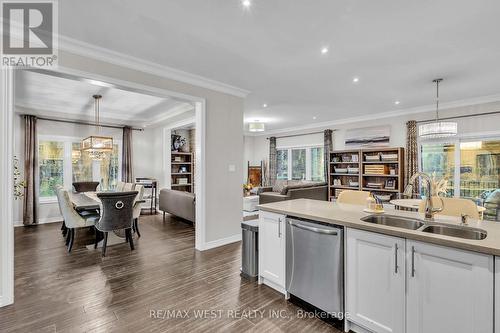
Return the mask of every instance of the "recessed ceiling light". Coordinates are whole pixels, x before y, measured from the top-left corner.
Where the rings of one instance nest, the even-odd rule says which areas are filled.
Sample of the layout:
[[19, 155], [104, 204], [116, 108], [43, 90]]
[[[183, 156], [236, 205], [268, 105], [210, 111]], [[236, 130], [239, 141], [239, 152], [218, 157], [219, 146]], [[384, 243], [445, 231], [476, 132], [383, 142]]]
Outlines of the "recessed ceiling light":
[[352, 81], [354, 82], [352, 83], [358, 83], [359, 82], [359, 78], [358, 77], [354, 77]]
[[322, 54], [327, 54], [329, 50], [328, 47], [327, 48], [326, 46], [322, 48], [321, 51]]
[[398, 101], [397, 99], [394, 103], [395, 105], [399, 105], [400, 103], [399, 99]]
[[251, 1], [249, 0], [242, 0], [242, 5], [247, 8], [249, 8], [251, 5]]
[[315, 120], [318, 118], [315, 116], [313, 116], [312, 119]]
[[265, 102], [262, 106], [263, 108], [267, 108], [268, 106]]

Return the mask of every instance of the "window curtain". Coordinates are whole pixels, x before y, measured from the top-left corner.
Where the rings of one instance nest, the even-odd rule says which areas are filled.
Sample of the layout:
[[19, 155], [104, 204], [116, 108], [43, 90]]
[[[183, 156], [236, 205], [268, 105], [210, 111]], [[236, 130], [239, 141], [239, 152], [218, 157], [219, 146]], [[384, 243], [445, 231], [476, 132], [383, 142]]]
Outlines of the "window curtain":
[[25, 183], [23, 209], [23, 225], [32, 225], [38, 223], [38, 206], [39, 184], [39, 171], [38, 158], [37, 135], [37, 119], [35, 116], [27, 115], [24, 118], [25, 135], [24, 156], [25, 160], [24, 167], [24, 173]]
[[270, 137], [269, 140], [270, 145], [269, 152], [269, 186], [274, 186], [276, 181], [277, 175], [277, 152], [276, 141], [276, 137]]
[[325, 129], [324, 132], [324, 177], [325, 181], [328, 181], [329, 173], [329, 158], [330, 154], [333, 150], [333, 131], [330, 129]]
[[417, 134], [417, 123], [414, 119], [406, 123], [407, 130], [406, 141], [405, 167], [405, 175], [404, 179], [405, 183], [404, 185], [408, 184], [408, 182], [412, 175], [418, 171], [418, 157]]
[[122, 181], [128, 183], [133, 183], [132, 158], [132, 128], [127, 126], [123, 128], [122, 153]]

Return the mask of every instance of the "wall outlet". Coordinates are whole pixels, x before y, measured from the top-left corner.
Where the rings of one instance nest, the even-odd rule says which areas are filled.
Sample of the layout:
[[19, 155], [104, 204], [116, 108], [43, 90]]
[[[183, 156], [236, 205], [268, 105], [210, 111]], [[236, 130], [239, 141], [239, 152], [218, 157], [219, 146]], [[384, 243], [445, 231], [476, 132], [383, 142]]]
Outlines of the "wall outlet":
[[235, 172], [236, 170], [236, 166], [233, 164], [229, 164], [228, 167], [229, 172]]

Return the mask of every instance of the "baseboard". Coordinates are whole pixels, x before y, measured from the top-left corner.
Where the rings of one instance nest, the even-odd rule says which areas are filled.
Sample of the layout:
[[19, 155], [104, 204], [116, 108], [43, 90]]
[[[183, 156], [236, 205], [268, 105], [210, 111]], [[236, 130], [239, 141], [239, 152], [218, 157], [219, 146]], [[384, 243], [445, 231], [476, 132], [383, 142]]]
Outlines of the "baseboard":
[[[37, 224], [44, 224], [51, 223], [62, 222], [63, 219], [62, 216], [57, 216], [55, 217], [45, 218], [39, 219]], [[20, 227], [24, 226], [23, 221], [15, 221], [14, 223], [14, 227]]]
[[229, 244], [237, 242], [242, 240], [242, 235], [243, 234], [239, 233], [238, 234], [224, 238], [204, 243], [201, 249], [203, 251], [215, 248]]
[[12, 299], [8, 297], [3, 297], [1, 294], [0, 297], [0, 308], [3, 307], [13, 304], [13, 299]]

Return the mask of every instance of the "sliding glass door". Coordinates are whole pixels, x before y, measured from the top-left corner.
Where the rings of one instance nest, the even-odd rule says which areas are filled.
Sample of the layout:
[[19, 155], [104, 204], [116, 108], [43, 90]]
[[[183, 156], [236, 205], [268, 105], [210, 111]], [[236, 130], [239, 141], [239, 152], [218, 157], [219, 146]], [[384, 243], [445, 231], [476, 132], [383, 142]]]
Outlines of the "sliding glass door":
[[456, 140], [445, 142], [422, 142], [420, 146], [420, 170], [431, 175], [435, 174], [436, 178], [440, 179], [444, 177], [449, 179], [447, 194], [451, 196], [474, 199], [485, 198], [490, 192], [500, 189], [500, 139], [480, 139], [476, 140], [466, 139], [454, 139]]
[[448, 196], [454, 196], [455, 191], [454, 187], [455, 181], [455, 143], [423, 143], [420, 150], [421, 160], [421, 171], [433, 176], [434, 174], [437, 179], [447, 178], [449, 180], [447, 192]]
[[460, 143], [460, 197], [475, 198], [480, 196], [485, 192], [489, 192], [500, 188], [500, 140], [486, 140], [482, 141], [469, 141]]

